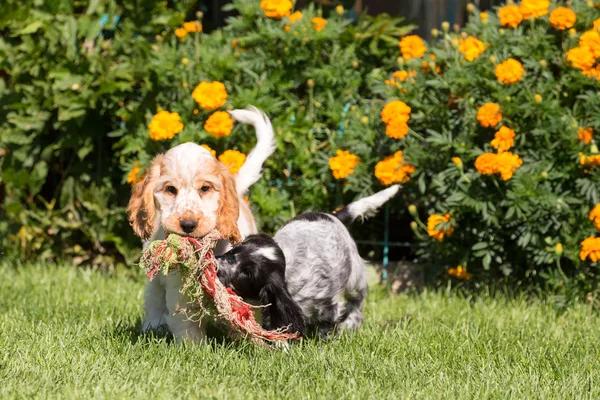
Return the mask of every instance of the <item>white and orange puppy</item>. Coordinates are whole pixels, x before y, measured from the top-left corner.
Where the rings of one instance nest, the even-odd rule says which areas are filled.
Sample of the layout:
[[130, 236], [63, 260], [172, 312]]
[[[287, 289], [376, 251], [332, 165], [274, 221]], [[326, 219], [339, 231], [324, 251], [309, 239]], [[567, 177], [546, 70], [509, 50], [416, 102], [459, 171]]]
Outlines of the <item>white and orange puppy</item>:
[[[215, 253], [220, 254], [230, 249], [229, 242], [237, 243], [249, 234], [256, 233], [256, 225], [250, 209], [243, 199], [243, 195], [260, 177], [263, 163], [273, 152], [275, 148], [273, 128], [266, 115], [254, 107], [243, 110], [234, 110], [229, 112], [236, 121], [254, 125], [258, 139], [256, 147], [250, 153], [245, 163], [235, 175], [230, 174], [227, 166], [221, 163], [204, 148], [194, 143], [181, 144], [155, 157], [145, 179], [134, 187], [128, 206], [129, 220], [136, 234], [145, 241], [144, 248], [152, 241], [164, 239], [169, 233], [200, 238], [216, 228], [226, 239], [218, 243]], [[180, 295], [181, 277], [177, 272], [167, 275], [159, 274], [147, 284], [144, 299], [145, 317], [143, 323], [144, 332], [165, 325], [179, 342], [185, 338], [199, 343], [205, 336], [204, 329], [196, 322], [189, 321], [184, 314], [176, 313], [178, 304], [183, 307], [188, 301]]]

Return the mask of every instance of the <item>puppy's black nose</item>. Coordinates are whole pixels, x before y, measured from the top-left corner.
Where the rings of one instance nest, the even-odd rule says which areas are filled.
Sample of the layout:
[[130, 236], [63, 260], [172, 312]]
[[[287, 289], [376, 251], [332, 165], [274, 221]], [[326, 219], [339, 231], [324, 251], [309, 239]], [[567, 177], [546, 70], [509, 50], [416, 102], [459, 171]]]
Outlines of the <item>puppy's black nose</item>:
[[181, 220], [180, 223], [181, 229], [186, 233], [190, 233], [195, 230], [195, 229], [197, 226], [197, 222], [190, 220]]

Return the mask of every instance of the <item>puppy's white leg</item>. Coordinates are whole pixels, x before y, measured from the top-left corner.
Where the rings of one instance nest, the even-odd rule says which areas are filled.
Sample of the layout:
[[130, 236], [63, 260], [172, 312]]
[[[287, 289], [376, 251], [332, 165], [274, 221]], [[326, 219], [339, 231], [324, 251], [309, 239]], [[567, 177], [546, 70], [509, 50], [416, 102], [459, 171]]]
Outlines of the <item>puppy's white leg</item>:
[[158, 276], [157, 278], [147, 283], [144, 295], [144, 306], [145, 314], [142, 326], [142, 331], [146, 332], [153, 329], [156, 329], [160, 326], [166, 323], [165, 317], [167, 313], [165, 289]]
[[178, 304], [183, 309], [188, 302], [188, 299], [180, 293], [181, 283], [180, 273], [172, 272], [165, 278], [166, 302], [168, 313], [166, 317], [168, 326], [170, 331], [174, 336], [178, 343], [184, 340], [189, 340], [196, 343], [201, 343], [205, 338], [205, 332], [200, 326], [198, 322], [190, 321], [184, 313], [176, 313]]

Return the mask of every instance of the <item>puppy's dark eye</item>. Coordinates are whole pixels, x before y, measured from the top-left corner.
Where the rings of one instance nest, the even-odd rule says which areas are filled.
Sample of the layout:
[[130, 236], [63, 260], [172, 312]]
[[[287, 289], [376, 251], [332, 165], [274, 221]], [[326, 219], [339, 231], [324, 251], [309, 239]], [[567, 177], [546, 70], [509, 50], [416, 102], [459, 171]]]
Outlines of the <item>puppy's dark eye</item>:
[[205, 186], [207, 185], [203, 186], [200, 188], [200, 192], [203, 193], [205, 193], [209, 191], [210, 190], [210, 186]]
[[172, 194], [175, 195], [177, 194], [177, 190], [174, 186], [170, 185], [167, 185], [165, 189], [167, 192]]

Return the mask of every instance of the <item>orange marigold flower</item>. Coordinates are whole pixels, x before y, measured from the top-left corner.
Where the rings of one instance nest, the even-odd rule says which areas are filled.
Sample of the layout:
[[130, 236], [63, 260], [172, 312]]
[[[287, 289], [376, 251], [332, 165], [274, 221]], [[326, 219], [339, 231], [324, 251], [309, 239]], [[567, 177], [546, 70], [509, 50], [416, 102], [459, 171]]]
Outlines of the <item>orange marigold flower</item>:
[[522, 0], [520, 7], [520, 11], [524, 19], [534, 18], [538, 18], [547, 14], [549, 10], [550, 4], [550, 0]]
[[230, 134], [233, 127], [233, 121], [231, 117], [228, 112], [224, 111], [216, 111], [208, 118], [204, 125], [204, 129], [213, 136], [218, 138], [226, 136]]
[[600, 231], [600, 203], [599, 203], [590, 211], [589, 218], [594, 224], [595, 228], [599, 231]]
[[448, 224], [452, 217], [448, 214], [442, 215], [433, 214], [428, 217], [427, 225], [428, 235], [435, 239], [439, 242], [443, 241], [444, 237], [448, 237], [452, 235], [454, 228]]
[[386, 127], [386, 135], [391, 138], [398, 139], [402, 139], [408, 133], [409, 129], [407, 123], [401, 118], [394, 118]]
[[399, 100], [388, 102], [382, 110], [380, 115], [383, 122], [387, 124], [393, 120], [398, 119], [402, 120], [406, 123], [410, 118], [411, 108], [403, 102]]
[[600, 239], [593, 236], [590, 236], [581, 243], [580, 259], [583, 261], [588, 258], [593, 262], [597, 262], [600, 258]]
[[174, 32], [176, 36], [180, 38], [184, 38], [188, 33], [184, 28], [176, 28]]
[[463, 54], [468, 61], [472, 61], [480, 56], [485, 50], [485, 45], [483, 42], [472, 36], [469, 36], [465, 39], [459, 39], [459, 52]]
[[201, 24], [197, 21], [191, 21], [183, 24], [183, 28], [189, 33], [197, 32], [201, 32], [202, 30], [202, 24]]
[[417, 169], [415, 167], [404, 162], [402, 151], [397, 151], [395, 154], [387, 157], [383, 160], [378, 162], [375, 167], [374, 173], [376, 177], [380, 182], [382, 184], [387, 186], [393, 183], [406, 182], [410, 179], [410, 175]]
[[580, 158], [580, 164], [586, 166], [600, 166], [600, 155], [593, 155], [587, 156], [581, 153], [579, 154]]
[[167, 111], [160, 111], [153, 117], [149, 125], [149, 135], [151, 139], [156, 141], [168, 139], [172, 139], [176, 134], [182, 131], [184, 126], [182, 122], [180, 122], [180, 117], [178, 113], [171, 113]]
[[500, 106], [495, 103], [486, 103], [478, 109], [477, 115], [477, 119], [482, 127], [495, 127], [502, 119], [502, 115], [500, 112]]
[[551, 25], [560, 30], [564, 30], [573, 27], [576, 21], [576, 15], [574, 11], [566, 7], [558, 7], [552, 11], [549, 18]]
[[600, 80], [600, 65], [598, 65], [594, 68], [591, 68], [587, 70], [582, 71], [582, 75], [583, 74], [589, 78], [595, 78], [596, 80]]
[[449, 268], [448, 270], [448, 274], [455, 277], [455, 278], [463, 280], [470, 280], [472, 276], [472, 274], [468, 273], [466, 269], [460, 265], [455, 268]]
[[477, 157], [475, 163], [475, 167], [479, 173], [485, 175], [500, 174], [502, 179], [505, 181], [511, 179], [515, 171], [522, 165], [522, 161], [519, 156], [510, 152], [503, 152], [498, 154], [490, 153], [485, 153]]
[[359, 157], [353, 154], [348, 151], [336, 150], [336, 156], [329, 158], [329, 166], [335, 179], [342, 179], [354, 173], [354, 168], [358, 165], [360, 161]]
[[133, 167], [127, 177], [126, 182], [132, 185], [136, 184], [137, 183], [142, 180], [142, 176], [138, 177], [139, 172], [140, 173], [141, 169], [139, 163], [139, 161], [135, 161]]
[[522, 22], [523, 16], [520, 11], [519, 7], [516, 5], [508, 5], [503, 7], [498, 10], [498, 15], [501, 25], [510, 27], [511, 28], [515, 28]]
[[311, 21], [315, 30], [318, 32], [319, 32], [324, 29], [328, 21], [326, 19], [319, 17], [313, 17]]
[[512, 84], [518, 82], [523, 76], [525, 71], [524, 70], [521, 63], [515, 59], [510, 58], [497, 65], [495, 69], [495, 73], [499, 81], [506, 84]]
[[579, 43], [579, 47], [587, 48], [591, 51], [595, 58], [600, 58], [600, 33], [596, 30], [590, 30], [585, 32], [580, 36]]
[[515, 132], [511, 129], [503, 126], [496, 132], [495, 137], [491, 142], [491, 146], [495, 148], [500, 152], [506, 151], [511, 148], [514, 144]]
[[268, 18], [279, 19], [285, 16], [289, 16], [293, 5], [291, 0], [261, 0], [260, 7], [264, 10], [265, 14]]
[[219, 161], [229, 167], [229, 171], [232, 175], [236, 174], [243, 165], [246, 159], [246, 155], [236, 150], [227, 150], [218, 157]]
[[593, 133], [593, 128], [587, 128], [579, 127], [577, 132], [579, 141], [581, 141], [586, 145], [587, 145], [592, 141]]
[[201, 144], [200, 146], [207, 150], [213, 157], [216, 157], [216, 151], [211, 148], [207, 145], [205, 144]]
[[403, 57], [406, 61], [412, 58], [420, 58], [425, 54], [426, 50], [425, 42], [419, 36], [415, 35], [409, 35], [403, 37], [399, 42], [399, 47]]
[[290, 15], [289, 18], [289, 22], [292, 24], [294, 24], [302, 19], [303, 15], [302, 12], [298, 11], [296, 11]]
[[577, 47], [570, 50], [566, 53], [568, 62], [571, 62], [573, 67], [586, 71], [590, 69], [594, 66], [595, 60], [594, 54], [589, 47]]
[[223, 83], [214, 81], [216, 82], [202, 82], [193, 90], [192, 96], [197, 103], [205, 110], [210, 111], [214, 110], [224, 105], [227, 99], [227, 92]]
[[600, 18], [599, 18], [593, 21], [593, 29], [597, 31], [599, 28], [600, 30]]

